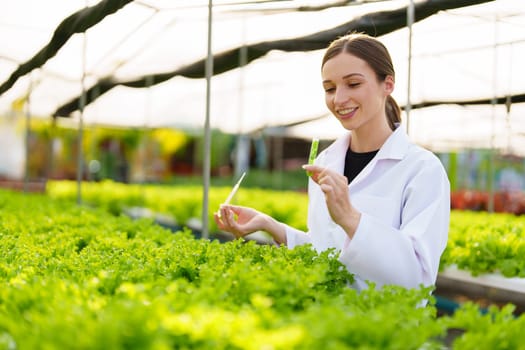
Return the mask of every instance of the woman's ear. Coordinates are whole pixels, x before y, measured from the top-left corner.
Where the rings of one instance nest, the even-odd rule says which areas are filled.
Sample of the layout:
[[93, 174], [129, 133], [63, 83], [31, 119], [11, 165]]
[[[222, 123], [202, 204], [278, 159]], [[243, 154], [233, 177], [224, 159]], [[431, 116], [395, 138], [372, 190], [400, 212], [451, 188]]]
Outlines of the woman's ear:
[[385, 92], [389, 95], [390, 94], [393, 92], [395, 86], [395, 82], [393, 77], [391, 75], [387, 75], [384, 81]]

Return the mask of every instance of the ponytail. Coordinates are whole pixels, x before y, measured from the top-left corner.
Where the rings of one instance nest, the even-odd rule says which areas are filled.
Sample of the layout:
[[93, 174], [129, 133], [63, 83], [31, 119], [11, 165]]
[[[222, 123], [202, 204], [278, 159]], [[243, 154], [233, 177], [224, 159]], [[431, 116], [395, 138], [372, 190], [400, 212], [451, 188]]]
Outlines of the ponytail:
[[396, 124], [401, 122], [401, 110], [394, 98], [390, 95], [388, 95], [386, 101], [385, 109], [388, 123], [392, 131], [396, 129]]

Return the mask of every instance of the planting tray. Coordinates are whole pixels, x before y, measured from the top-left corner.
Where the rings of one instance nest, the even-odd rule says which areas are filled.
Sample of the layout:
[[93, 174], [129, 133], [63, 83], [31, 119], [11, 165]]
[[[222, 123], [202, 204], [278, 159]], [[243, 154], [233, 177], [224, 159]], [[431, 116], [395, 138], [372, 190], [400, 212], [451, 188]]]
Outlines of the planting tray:
[[525, 309], [525, 278], [508, 278], [496, 273], [484, 274], [477, 276], [472, 276], [469, 271], [460, 270], [454, 267], [450, 267], [439, 273], [437, 278], [435, 294], [457, 300], [464, 301], [469, 300], [481, 302], [488, 306], [492, 304], [501, 305], [511, 303], [516, 306], [516, 313], [522, 313]]

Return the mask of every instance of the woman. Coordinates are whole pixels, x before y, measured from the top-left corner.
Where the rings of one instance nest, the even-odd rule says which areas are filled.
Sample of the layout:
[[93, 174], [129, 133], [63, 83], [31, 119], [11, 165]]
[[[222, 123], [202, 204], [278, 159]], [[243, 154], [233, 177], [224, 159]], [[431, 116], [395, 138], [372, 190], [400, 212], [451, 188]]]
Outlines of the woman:
[[308, 233], [297, 230], [251, 208], [228, 205], [221, 206], [215, 217], [218, 227], [239, 237], [260, 230], [270, 233], [276, 242], [292, 248], [297, 245], [311, 243], [317, 252], [336, 247], [340, 260], [354, 276], [356, 281], [354, 287], [360, 290], [367, 287], [369, 281], [380, 287], [389, 283], [410, 288], [435, 285], [440, 258], [447, 241], [450, 211], [450, 187], [447, 175], [439, 159], [432, 153], [412, 143], [400, 124], [400, 109], [391, 95], [395, 84], [395, 74], [389, 53], [381, 42], [365, 34], [350, 34], [333, 41], [325, 52], [321, 68], [326, 105], [331, 112], [349, 132], [335, 141], [320, 154], [314, 165], [303, 165], [304, 170], [312, 174], [309, 182]]

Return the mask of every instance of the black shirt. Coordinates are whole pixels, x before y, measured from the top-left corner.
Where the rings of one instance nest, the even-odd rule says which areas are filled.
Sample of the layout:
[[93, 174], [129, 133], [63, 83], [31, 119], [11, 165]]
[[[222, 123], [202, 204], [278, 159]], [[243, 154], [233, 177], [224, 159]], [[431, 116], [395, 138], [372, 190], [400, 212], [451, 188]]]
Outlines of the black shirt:
[[378, 150], [367, 152], [354, 152], [348, 147], [345, 158], [345, 163], [344, 174], [347, 178], [349, 183], [358, 175], [373, 158], [377, 154]]

